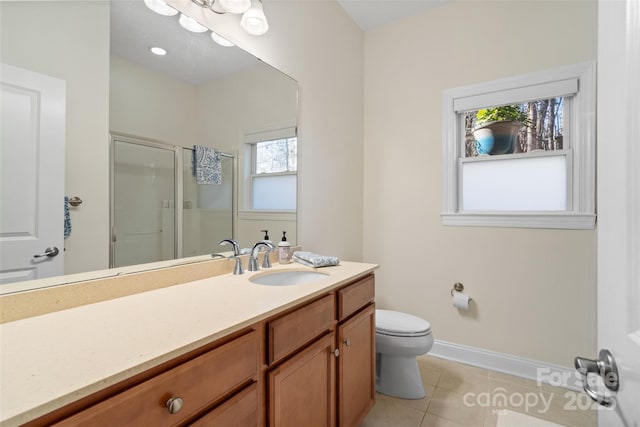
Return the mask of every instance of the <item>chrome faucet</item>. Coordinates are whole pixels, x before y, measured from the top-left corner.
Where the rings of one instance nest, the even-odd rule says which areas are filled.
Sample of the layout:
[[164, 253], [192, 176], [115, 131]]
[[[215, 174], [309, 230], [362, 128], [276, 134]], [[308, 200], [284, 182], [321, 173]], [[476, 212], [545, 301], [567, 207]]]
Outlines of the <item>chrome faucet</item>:
[[248, 270], [251, 271], [259, 271], [258, 260], [257, 260], [260, 247], [264, 245], [267, 249], [263, 262], [262, 268], [270, 268], [271, 264], [269, 258], [270, 251], [276, 248], [272, 243], [264, 241], [256, 243], [251, 251]]
[[235, 259], [235, 264], [233, 272], [234, 275], [239, 275], [244, 274], [244, 270], [240, 256], [240, 251], [238, 243], [234, 240], [230, 239], [224, 239], [219, 242], [220, 245], [233, 245], [233, 256], [228, 257]]

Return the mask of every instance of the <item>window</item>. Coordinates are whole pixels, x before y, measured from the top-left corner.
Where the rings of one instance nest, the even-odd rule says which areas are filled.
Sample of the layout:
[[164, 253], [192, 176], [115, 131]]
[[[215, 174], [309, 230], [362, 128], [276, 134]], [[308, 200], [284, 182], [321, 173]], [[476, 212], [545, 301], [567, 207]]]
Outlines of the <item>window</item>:
[[452, 225], [551, 228], [592, 228], [595, 222], [595, 69], [594, 63], [587, 63], [445, 91], [443, 99], [444, 116], [443, 133], [443, 224]]
[[552, 98], [534, 100], [517, 104], [479, 109], [464, 113], [465, 134], [465, 157], [474, 157], [491, 154], [483, 152], [487, 149], [480, 144], [475, 135], [482, 134], [482, 130], [490, 127], [501, 120], [516, 122], [513, 137], [507, 140], [514, 143], [504, 150], [516, 153], [531, 152], [539, 150], [550, 151], [563, 149], [564, 131], [564, 108], [570, 101], [565, 102], [565, 97], [554, 97]]
[[297, 139], [294, 128], [287, 128], [274, 131], [262, 132], [249, 135], [244, 139], [249, 143], [251, 160], [249, 183], [250, 190], [249, 199], [250, 210], [269, 211], [296, 211], [297, 173]]

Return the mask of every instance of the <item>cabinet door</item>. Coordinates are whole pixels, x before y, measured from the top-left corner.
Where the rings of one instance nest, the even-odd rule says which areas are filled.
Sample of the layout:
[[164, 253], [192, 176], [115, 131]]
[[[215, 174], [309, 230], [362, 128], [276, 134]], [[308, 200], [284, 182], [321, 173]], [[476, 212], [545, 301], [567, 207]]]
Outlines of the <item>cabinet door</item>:
[[338, 338], [340, 353], [338, 360], [338, 414], [340, 427], [352, 427], [359, 426], [375, 402], [375, 306], [371, 304], [355, 316], [338, 327]]
[[336, 358], [334, 354], [334, 346], [335, 334], [331, 333], [321, 338], [314, 343], [268, 373], [269, 401], [269, 427], [335, 427], [335, 378], [336, 372], [335, 368]]

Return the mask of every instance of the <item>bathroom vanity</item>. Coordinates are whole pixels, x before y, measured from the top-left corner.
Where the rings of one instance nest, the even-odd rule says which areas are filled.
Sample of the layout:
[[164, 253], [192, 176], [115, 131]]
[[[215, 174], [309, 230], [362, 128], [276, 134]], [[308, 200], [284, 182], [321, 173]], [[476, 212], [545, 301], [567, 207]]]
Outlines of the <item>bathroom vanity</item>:
[[288, 270], [313, 270], [297, 265], [275, 265], [273, 269], [236, 276], [227, 274], [86, 305], [2, 324], [2, 368], [0, 425], [110, 426], [115, 425], [275, 426], [290, 425], [358, 426], [373, 406], [375, 397], [374, 264], [342, 262], [340, 266], [320, 269], [329, 276], [312, 283], [286, 286], [253, 284], [250, 277]]

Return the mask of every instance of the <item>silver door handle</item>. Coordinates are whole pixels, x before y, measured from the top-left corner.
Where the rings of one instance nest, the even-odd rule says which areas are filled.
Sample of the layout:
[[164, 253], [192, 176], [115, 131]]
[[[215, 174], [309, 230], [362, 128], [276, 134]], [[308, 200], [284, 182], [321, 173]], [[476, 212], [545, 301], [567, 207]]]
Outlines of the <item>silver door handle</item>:
[[34, 258], [47, 257], [52, 258], [58, 255], [60, 250], [56, 247], [49, 247], [45, 249], [44, 253], [40, 254], [33, 255]]
[[587, 358], [576, 357], [574, 362], [576, 370], [580, 373], [585, 393], [593, 400], [605, 407], [610, 407], [614, 402], [613, 398], [599, 393], [591, 387], [588, 381], [588, 375], [591, 374], [599, 375], [602, 379], [604, 384], [607, 389], [613, 392], [617, 392], [619, 388], [619, 379], [617, 367], [614, 357], [608, 349], [601, 349], [599, 353], [599, 358], [595, 360], [585, 359]]

